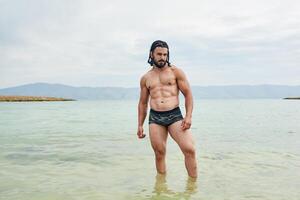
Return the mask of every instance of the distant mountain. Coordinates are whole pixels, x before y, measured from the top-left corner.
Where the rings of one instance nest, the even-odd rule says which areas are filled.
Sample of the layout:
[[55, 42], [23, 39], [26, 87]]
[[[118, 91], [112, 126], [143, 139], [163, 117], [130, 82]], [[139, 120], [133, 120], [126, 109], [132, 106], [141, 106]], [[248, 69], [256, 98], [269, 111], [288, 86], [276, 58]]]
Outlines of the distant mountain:
[[[0, 89], [0, 95], [12, 95], [35, 96], [42, 96], [55, 97], [68, 98], [80, 100], [80, 99], [93, 100], [110, 100], [133, 99], [139, 99], [139, 88], [106, 87], [76, 87], [59, 84], [37, 83], [29, 84], [14, 87]], [[240, 98], [244, 99], [253, 98], [280, 98], [300, 96], [300, 86], [274, 85], [231, 85], [227, 86], [192, 86], [193, 95], [195, 99], [225, 99]]]
[[101, 100], [110, 99], [133, 99], [138, 98], [138, 92], [137, 88], [132, 88], [110, 87], [76, 87], [60, 84], [36, 83], [28, 84], [15, 87], [6, 88], [4, 89], [0, 89], [0, 95], [13, 95], [36, 96], [43, 96], [56, 97], [76, 99], [91, 99], [89, 100], [97, 99]]

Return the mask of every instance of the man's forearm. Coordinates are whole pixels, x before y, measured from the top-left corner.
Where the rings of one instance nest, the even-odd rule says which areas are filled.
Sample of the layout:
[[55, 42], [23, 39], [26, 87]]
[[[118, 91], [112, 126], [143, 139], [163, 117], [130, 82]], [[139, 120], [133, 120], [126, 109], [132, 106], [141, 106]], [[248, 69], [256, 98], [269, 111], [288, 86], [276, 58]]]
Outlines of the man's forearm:
[[185, 105], [186, 113], [186, 117], [192, 117], [193, 105], [193, 98], [192, 93], [188, 93], [190, 94], [185, 95]]
[[147, 115], [147, 104], [139, 103], [138, 108], [138, 126], [143, 126], [143, 124]]

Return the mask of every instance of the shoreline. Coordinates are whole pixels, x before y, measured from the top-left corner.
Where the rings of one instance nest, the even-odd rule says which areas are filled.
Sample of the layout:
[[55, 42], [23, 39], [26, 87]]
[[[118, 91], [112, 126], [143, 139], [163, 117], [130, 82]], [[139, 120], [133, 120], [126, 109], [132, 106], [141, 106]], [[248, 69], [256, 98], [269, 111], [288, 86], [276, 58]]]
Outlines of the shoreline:
[[17, 95], [11, 96], [5, 96], [0, 95], [0, 102], [32, 102], [49, 101], [76, 101], [75, 99], [71, 99], [56, 97], [37, 96], [15, 96]]
[[300, 100], [300, 97], [285, 97], [287, 98], [282, 98], [285, 100]]

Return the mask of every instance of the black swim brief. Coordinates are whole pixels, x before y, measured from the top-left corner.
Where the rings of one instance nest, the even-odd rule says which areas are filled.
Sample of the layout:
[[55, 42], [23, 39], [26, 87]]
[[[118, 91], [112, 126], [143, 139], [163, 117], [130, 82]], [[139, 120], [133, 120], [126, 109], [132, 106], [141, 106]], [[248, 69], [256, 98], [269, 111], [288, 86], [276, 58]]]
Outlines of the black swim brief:
[[177, 107], [171, 110], [165, 111], [156, 111], [152, 109], [150, 109], [149, 122], [149, 124], [153, 123], [158, 124], [164, 126], [168, 126], [178, 121], [183, 119], [183, 117], [181, 111], [179, 107]]

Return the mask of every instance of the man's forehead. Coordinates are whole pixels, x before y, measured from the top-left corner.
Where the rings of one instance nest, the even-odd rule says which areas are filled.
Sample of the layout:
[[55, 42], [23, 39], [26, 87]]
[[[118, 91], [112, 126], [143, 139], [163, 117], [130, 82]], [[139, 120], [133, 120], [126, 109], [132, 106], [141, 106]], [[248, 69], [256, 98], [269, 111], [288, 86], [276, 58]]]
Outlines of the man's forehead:
[[154, 50], [154, 52], [165, 53], [169, 52], [168, 51], [168, 49], [164, 47], [156, 47]]

